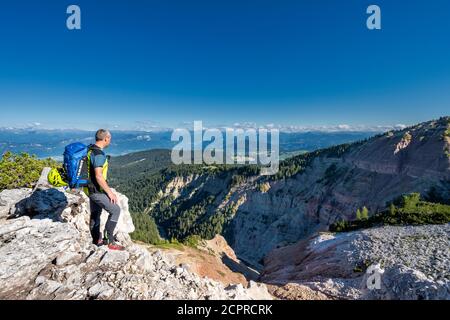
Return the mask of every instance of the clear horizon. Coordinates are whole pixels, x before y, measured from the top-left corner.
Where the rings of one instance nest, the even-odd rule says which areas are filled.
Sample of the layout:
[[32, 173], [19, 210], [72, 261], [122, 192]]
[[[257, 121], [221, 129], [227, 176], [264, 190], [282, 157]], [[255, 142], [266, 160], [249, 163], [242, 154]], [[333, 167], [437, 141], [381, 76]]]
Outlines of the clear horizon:
[[[304, 126], [288, 125], [285, 126], [272, 124], [259, 125], [254, 123], [235, 123], [227, 125], [222, 124], [214, 125], [213, 124], [205, 125], [203, 130], [215, 128], [213, 129], [225, 130], [226, 128], [243, 129], [277, 129], [281, 132], [288, 133], [300, 133], [317, 132], [328, 133], [375, 132], [384, 132], [392, 130], [401, 130], [419, 123], [406, 124], [384, 125], [376, 125], [372, 126], [360, 125], [353, 126], [345, 124], [333, 125]], [[191, 125], [187, 123], [183, 123], [173, 127], [163, 127], [152, 125], [146, 126], [136, 122], [135, 126], [126, 127], [126, 126], [111, 125], [95, 126], [88, 128], [66, 127], [48, 127], [44, 126], [40, 123], [27, 123], [22, 125], [12, 126], [0, 126], [0, 130], [9, 131], [22, 130], [45, 131], [80, 131], [93, 132], [100, 128], [102, 128], [117, 132], [128, 132], [132, 131], [153, 133], [151, 132], [170, 132], [176, 129], [184, 129], [193, 130]]]

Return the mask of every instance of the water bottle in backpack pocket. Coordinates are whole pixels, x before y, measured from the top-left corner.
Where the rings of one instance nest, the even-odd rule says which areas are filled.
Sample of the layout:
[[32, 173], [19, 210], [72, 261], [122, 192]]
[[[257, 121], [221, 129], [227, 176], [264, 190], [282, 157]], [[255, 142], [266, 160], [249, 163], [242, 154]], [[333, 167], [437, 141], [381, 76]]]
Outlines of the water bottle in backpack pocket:
[[88, 152], [90, 148], [82, 143], [77, 142], [66, 146], [64, 153], [64, 161], [63, 166], [65, 173], [67, 177], [67, 182], [70, 188], [78, 188], [87, 187], [90, 183], [89, 175]]

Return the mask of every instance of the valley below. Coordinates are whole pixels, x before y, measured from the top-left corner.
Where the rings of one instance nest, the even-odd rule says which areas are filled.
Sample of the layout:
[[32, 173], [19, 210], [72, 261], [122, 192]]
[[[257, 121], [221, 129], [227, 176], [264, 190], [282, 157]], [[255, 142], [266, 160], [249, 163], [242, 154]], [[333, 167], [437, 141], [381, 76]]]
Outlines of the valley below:
[[[359, 299], [450, 299], [450, 117], [445, 117], [397, 131], [391, 131], [358, 141], [294, 155], [280, 162], [280, 171], [274, 176], [261, 176], [257, 166], [219, 165], [171, 165], [169, 150], [159, 149], [134, 153], [111, 158], [110, 184], [118, 191], [122, 213], [118, 229], [118, 238], [128, 248], [123, 252], [114, 252], [90, 244], [88, 199], [83, 194], [49, 186], [44, 172], [33, 188], [11, 188], [0, 191], [0, 298], [9, 299], [290, 299], [298, 300]], [[375, 290], [370, 285], [374, 274], [371, 270], [377, 270], [380, 282]]]
[[[431, 264], [428, 271], [412, 268], [412, 261], [403, 262], [402, 257], [419, 254], [421, 261], [448, 261], [448, 229], [430, 226], [426, 232], [442, 234], [441, 240], [431, 238], [426, 241], [441, 241], [445, 246], [432, 252], [416, 252], [407, 245], [410, 238], [400, 238], [392, 242], [380, 243], [386, 246], [381, 252], [388, 252], [390, 247], [400, 247], [396, 257], [387, 258], [382, 254], [357, 259], [343, 271], [342, 262], [350, 259], [346, 252], [358, 252], [358, 247], [352, 247], [352, 242], [360, 242], [368, 236], [363, 230], [353, 230], [346, 239], [342, 246], [347, 248], [331, 261], [323, 260], [316, 263], [327, 265], [337, 273], [328, 274], [319, 268], [317, 272], [307, 273], [311, 279], [320, 278], [317, 282], [297, 278], [300, 270], [316, 268], [302, 260], [285, 261], [283, 257], [301, 257], [313, 237], [328, 232], [331, 226], [341, 223], [350, 224], [358, 219], [357, 212], [362, 212], [378, 221], [364, 228], [379, 228], [378, 236], [367, 242], [365, 246], [375, 245], [376, 241], [384, 232], [401, 234], [408, 225], [429, 224], [434, 222], [421, 222], [419, 217], [404, 221], [392, 215], [397, 221], [380, 220], [395, 202], [397, 212], [403, 211], [400, 197], [410, 194], [418, 194], [421, 200], [414, 214], [435, 203], [448, 204], [450, 199], [449, 119], [445, 117], [438, 120], [426, 122], [403, 130], [387, 132], [368, 139], [293, 156], [281, 162], [278, 174], [270, 177], [259, 176], [257, 168], [246, 166], [184, 166], [159, 168], [152, 173], [114, 180], [118, 189], [126, 193], [143, 185], [145, 191], [136, 193], [136, 205], [132, 210], [145, 213], [153, 219], [168, 240], [174, 238], [182, 241], [194, 235], [204, 239], [212, 239], [220, 233], [241, 261], [261, 273], [260, 280], [275, 286], [272, 292], [277, 292], [280, 297], [308, 296], [310, 290], [323, 294], [328, 298], [348, 299], [365, 297], [363, 275], [370, 263], [390, 263], [398, 269], [385, 275], [418, 277], [415, 281], [429, 279], [431, 288], [439, 280], [448, 291], [448, 269]], [[427, 238], [420, 230], [405, 229], [412, 237]], [[335, 254], [339, 247], [329, 240], [331, 250], [323, 252], [325, 256]], [[287, 248], [297, 245], [304, 248], [293, 254]], [[284, 268], [274, 269], [274, 261], [282, 261]], [[391, 292], [377, 298], [396, 297]], [[116, 173], [129, 172], [116, 167]], [[386, 224], [397, 225], [391, 230]], [[442, 223], [448, 222], [448, 212]], [[416, 293], [415, 297], [422, 297], [421, 293]], [[361, 240], [352, 240], [353, 235]]]

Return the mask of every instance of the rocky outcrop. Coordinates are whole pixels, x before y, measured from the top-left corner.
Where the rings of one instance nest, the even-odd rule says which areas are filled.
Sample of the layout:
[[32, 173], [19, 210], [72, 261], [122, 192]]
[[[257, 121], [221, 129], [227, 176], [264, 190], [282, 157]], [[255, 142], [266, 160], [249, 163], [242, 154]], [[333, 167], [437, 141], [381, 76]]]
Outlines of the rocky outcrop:
[[396, 145], [396, 150], [395, 148], [394, 154], [396, 154], [400, 152], [402, 150], [408, 147], [411, 142], [412, 138], [412, 137], [408, 130], [403, 136], [403, 137], [400, 142]]
[[387, 203], [403, 194], [417, 192], [425, 196], [432, 190], [436, 191], [442, 199], [450, 199], [450, 159], [445, 153], [450, 143], [444, 137], [450, 122], [449, 117], [427, 122], [404, 130], [378, 136], [362, 143], [353, 145], [343, 155], [332, 155], [326, 154], [317, 156], [304, 172], [288, 178], [268, 182], [270, 187], [263, 190], [250, 181], [235, 188], [224, 205], [241, 201], [226, 232], [230, 245], [239, 257], [256, 265], [261, 264], [264, 255], [278, 247], [293, 243], [306, 238], [319, 231], [327, 231], [329, 225], [339, 220], [353, 220], [358, 208], [368, 207], [370, 215], [385, 209]]
[[[89, 230], [89, 217], [88, 200], [82, 193], [70, 193], [63, 190], [40, 187], [33, 191], [26, 189], [1, 191], [0, 199], [0, 299], [270, 299], [267, 289], [264, 285], [252, 282], [247, 289], [240, 285], [233, 285], [226, 287], [219, 283], [208, 279], [202, 278], [179, 266], [162, 252], [157, 250], [151, 253], [144, 248], [132, 242], [128, 233], [132, 232], [134, 228], [128, 209], [128, 199], [119, 193], [119, 203], [122, 209], [122, 215], [117, 228], [117, 237], [126, 247], [125, 251], [111, 251], [104, 247], [92, 246]], [[102, 224], [106, 217], [105, 211], [102, 216]]]
[[[394, 227], [390, 226], [337, 234], [324, 233], [299, 243], [272, 251], [265, 259], [265, 267], [262, 276], [263, 281], [283, 287], [295, 285], [306, 286], [331, 298], [346, 299], [450, 299], [450, 271], [448, 263], [450, 259], [450, 224], [440, 225]], [[374, 288], [367, 284], [373, 273], [369, 268], [378, 264], [384, 272], [380, 274], [380, 289]]]

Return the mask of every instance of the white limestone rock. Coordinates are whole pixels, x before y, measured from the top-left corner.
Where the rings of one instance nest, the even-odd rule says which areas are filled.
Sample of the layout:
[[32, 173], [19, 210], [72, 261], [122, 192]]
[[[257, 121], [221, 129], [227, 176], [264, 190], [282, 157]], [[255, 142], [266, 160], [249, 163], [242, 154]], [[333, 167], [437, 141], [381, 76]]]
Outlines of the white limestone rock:
[[3, 193], [2, 209], [9, 213], [14, 206], [14, 215], [21, 216], [8, 220], [0, 220], [0, 299], [230, 299], [234, 298], [251, 299], [253, 294], [261, 298], [261, 293], [253, 288], [224, 288], [222, 284], [207, 279], [203, 279], [183, 268], [177, 268], [172, 258], [159, 251], [151, 253], [144, 248], [132, 242], [128, 233], [133, 231], [134, 227], [128, 208], [128, 198], [118, 193], [119, 200], [122, 210], [122, 217], [119, 222], [117, 236], [126, 247], [126, 251], [111, 251], [106, 246], [98, 247], [93, 245], [89, 230], [89, 200], [84, 194], [77, 192], [67, 192], [62, 189], [50, 189], [40, 186], [34, 190], [11, 190]]

